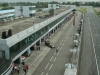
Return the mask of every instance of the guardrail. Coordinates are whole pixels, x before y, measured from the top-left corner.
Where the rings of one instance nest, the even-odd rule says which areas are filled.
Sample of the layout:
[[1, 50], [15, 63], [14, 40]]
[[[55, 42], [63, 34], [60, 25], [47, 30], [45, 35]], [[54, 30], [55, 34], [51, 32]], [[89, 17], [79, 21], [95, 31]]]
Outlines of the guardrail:
[[11, 71], [13, 67], [12, 60], [3, 60], [3, 64], [1, 65], [0, 66], [1, 67], [0, 72], [1, 75], [8, 75]]
[[75, 75], [78, 75], [79, 63], [79, 61], [80, 57], [79, 57], [81, 53], [81, 48], [82, 40], [82, 36], [83, 32], [82, 31], [83, 31], [84, 19], [84, 13], [82, 13], [81, 18], [82, 25], [81, 28], [81, 32], [80, 35], [81, 33], [79, 40], [80, 38], [80, 43], [78, 47], [77, 56], [78, 57], [77, 60], [78, 61], [77, 64], [77, 74]]

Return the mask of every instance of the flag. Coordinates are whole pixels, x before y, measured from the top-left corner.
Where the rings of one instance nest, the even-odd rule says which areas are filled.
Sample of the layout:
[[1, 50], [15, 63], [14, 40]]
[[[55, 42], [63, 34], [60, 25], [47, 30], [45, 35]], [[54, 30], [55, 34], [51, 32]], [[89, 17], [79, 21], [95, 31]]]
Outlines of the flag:
[[75, 16], [74, 14], [73, 23], [73, 27], [75, 24]]

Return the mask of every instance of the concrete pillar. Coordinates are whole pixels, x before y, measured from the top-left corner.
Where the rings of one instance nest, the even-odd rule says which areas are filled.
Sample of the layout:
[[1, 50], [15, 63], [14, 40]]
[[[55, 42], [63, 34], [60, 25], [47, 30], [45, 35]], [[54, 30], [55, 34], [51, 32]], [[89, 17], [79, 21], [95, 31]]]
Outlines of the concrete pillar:
[[55, 33], [53, 28], [53, 35]]
[[36, 44], [33, 45], [34, 49], [35, 51], [36, 49]]
[[22, 63], [21, 56], [19, 58], [19, 64], [21, 64]]
[[41, 38], [39, 41], [39, 45], [41, 46]]
[[30, 48], [27, 50], [28, 55], [29, 57], [31, 53]]

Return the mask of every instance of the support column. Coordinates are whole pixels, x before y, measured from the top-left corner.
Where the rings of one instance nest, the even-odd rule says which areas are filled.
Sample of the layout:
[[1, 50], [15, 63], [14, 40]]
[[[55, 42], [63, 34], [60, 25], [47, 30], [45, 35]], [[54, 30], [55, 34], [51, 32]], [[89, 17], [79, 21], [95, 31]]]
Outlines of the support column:
[[22, 63], [21, 56], [19, 58], [19, 64], [21, 64]]
[[36, 49], [36, 44], [33, 45], [34, 49], [35, 51]]
[[28, 55], [29, 57], [31, 53], [30, 49], [29, 48], [27, 51]]
[[39, 41], [39, 45], [41, 46], [41, 38]]

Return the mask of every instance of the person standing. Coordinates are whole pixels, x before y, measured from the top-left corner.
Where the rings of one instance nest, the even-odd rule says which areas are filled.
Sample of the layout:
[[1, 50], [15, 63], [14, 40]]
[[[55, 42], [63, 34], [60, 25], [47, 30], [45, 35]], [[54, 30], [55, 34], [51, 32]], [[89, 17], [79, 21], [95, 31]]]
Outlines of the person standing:
[[23, 67], [24, 75], [26, 75], [26, 70], [25, 66]]
[[18, 64], [17, 71], [19, 75], [20, 67]]
[[56, 53], [58, 53], [58, 48], [56, 48]]
[[26, 66], [26, 70], [27, 72], [29, 68], [27, 64], [26, 64], [25, 68]]

